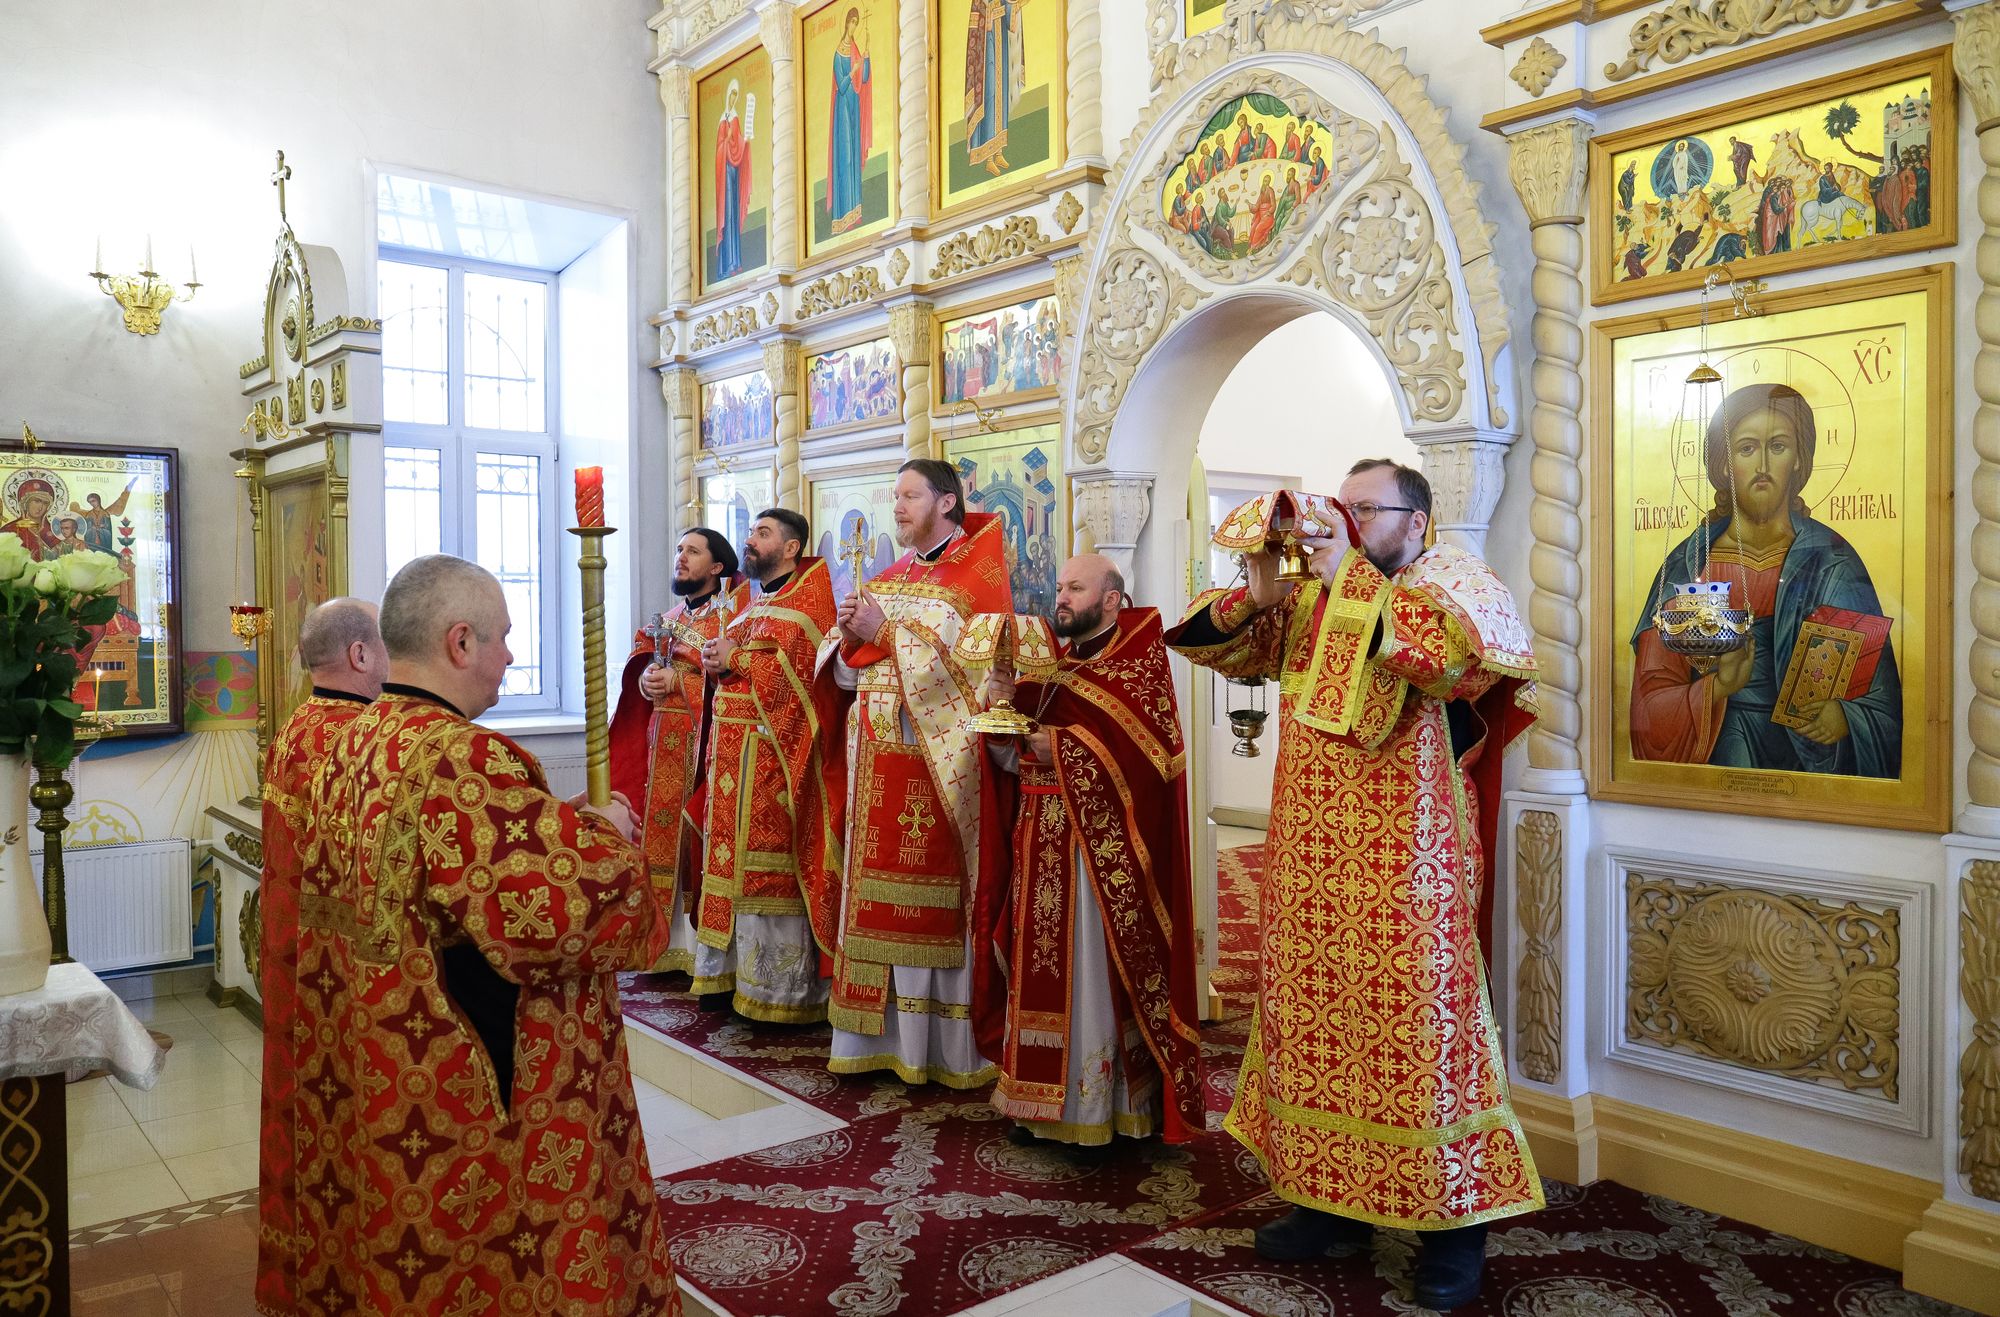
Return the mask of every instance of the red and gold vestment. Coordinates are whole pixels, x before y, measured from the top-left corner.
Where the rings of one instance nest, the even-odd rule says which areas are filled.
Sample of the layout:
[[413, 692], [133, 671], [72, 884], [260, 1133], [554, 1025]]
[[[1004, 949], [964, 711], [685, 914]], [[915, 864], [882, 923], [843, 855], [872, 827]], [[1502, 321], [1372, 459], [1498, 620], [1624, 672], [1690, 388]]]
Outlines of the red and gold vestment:
[[[1482, 561], [1452, 546], [1435, 547], [1387, 578], [1359, 553], [1348, 551], [1331, 586], [1309, 580], [1280, 604], [1257, 613], [1242, 589], [1204, 594], [1168, 642], [1193, 661], [1230, 675], [1258, 675], [1279, 680], [1279, 744], [1268, 843], [1259, 998], [1228, 1129], [1259, 1156], [1277, 1193], [1289, 1201], [1380, 1225], [1439, 1230], [1538, 1209], [1543, 1195], [1509, 1097], [1477, 934], [1501, 751], [1530, 721], [1534, 655], [1510, 594]], [[1455, 747], [1447, 703], [1464, 702], [1472, 716]]]
[[[975, 973], [974, 1017], [983, 1054], [1000, 1058], [994, 1105], [1009, 1116], [1046, 1125], [1063, 1123], [1074, 1059], [1079, 866], [1101, 916], [1110, 962], [1122, 1075], [1134, 1090], [1164, 1081], [1163, 1124], [1167, 1142], [1182, 1142], [1204, 1131], [1184, 750], [1174, 689], [1157, 609], [1123, 609], [1111, 635], [1085, 659], [1054, 640], [1041, 618], [1018, 618], [1016, 708], [1035, 717], [1049, 737], [1049, 763], [1019, 760], [1020, 787], [1012, 818], [990, 816], [982, 826], [1012, 833], [1012, 849], [980, 876], [974, 946], [992, 946], [1007, 979]], [[971, 627], [960, 651], [977, 662], [984, 638], [989, 625]]]
[[[716, 679], [709, 771], [705, 862], [697, 923], [699, 940], [711, 947], [728, 948], [737, 935], [737, 917], [742, 914], [809, 916], [814, 941], [829, 963], [837, 934], [840, 862], [839, 814], [841, 746], [830, 692], [814, 690], [817, 653], [835, 621], [836, 607], [826, 561], [807, 556], [775, 593], [757, 595], [726, 627], [735, 644], [727, 670]], [[759, 1001], [745, 991], [739, 973], [737, 1008], [753, 1017], [791, 1023], [824, 1018], [823, 1005]]]
[[370, 702], [363, 696], [318, 688], [296, 708], [267, 749], [261, 794], [263, 862], [258, 897], [261, 914], [259, 978], [264, 1036], [261, 1091], [258, 1262], [254, 1299], [263, 1312], [292, 1313], [296, 1294], [294, 1108], [299, 1045], [296, 1009], [300, 874], [298, 835], [305, 822], [305, 797], [337, 739]]
[[[702, 828], [706, 815], [706, 769], [714, 687], [701, 668], [700, 646], [719, 635], [726, 619], [740, 614], [750, 600], [748, 583], [725, 585], [698, 606], [682, 601], [664, 615], [668, 633], [662, 641], [672, 679], [668, 693], [658, 703], [647, 701], [637, 688], [640, 675], [655, 661], [655, 641], [641, 631], [625, 664], [617, 708], [610, 727], [611, 784], [631, 802], [642, 823], [641, 842], [654, 886], [671, 913], [685, 897], [690, 910], [697, 904], [702, 858]], [[685, 950], [668, 950], [654, 969], [692, 970], [691, 958]]]
[[394, 684], [343, 733], [309, 792], [299, 843], [301, 866], [297, 1019], [296, 1311], [314, 1317], [435, 1312], [645, 1317], [679, 1312], [671, 1263], [660, 1228], [626, 1056], [614, 970], [650, 966], [669, 937], [668, 915], [648, 883], [642, 854], [599, 820], [550, 795], [533, 757], [423, 692]]
[[[839, 1031], [879, 1038], [891, 1009], [931, 1014], [969, 1031], [969, 993], [955, 1002], [910, 1000], [891, 983], [895, 967], [961, 971], [967, 967], [968, 908], [981, 860], [980, 794], [989, 777], [980, 738], [966, 722], [980, 707], [980, 691], [952, 650], [968, 617], [1012, 609], [1001, 524], [993, 513], [969, 513], [959, 534], [934, 557], [909, 551], [864, 587], [886, 616], [874, 643], [842, 646], [840, 660], [857, 674], [854, 702], [846, 718], [847, 767], [853, 786], [847, 830], [845, 894], [829, 1017]], [[971, 1056], [969, 1036], [960, 1063], [845, 1054], [838, 1033], [833, 1068], [847, 1073], [886, 1065], [911, 1083], [933, 1078], [960, 1084], [982, 1084], [990, 1071]], [[988, 839], [992, 846], [1005, 846], [1005, 836]]]

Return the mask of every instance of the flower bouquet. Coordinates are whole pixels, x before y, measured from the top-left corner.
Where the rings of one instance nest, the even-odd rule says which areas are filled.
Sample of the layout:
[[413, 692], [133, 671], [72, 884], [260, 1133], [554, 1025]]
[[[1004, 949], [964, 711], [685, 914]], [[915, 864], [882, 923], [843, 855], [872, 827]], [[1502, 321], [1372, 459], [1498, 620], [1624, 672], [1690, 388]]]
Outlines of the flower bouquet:
[[75, 724], [85, 711], [71, 696], [88, 653], [118, 610], [115, 592], [125, 579], [125, 570], [115, 556], [97, 551], [78, 551], [38, 562], [16, 536], [0, 536], [0, 755], [30, 755], [35, 767], [63, 770], [75, 756]]

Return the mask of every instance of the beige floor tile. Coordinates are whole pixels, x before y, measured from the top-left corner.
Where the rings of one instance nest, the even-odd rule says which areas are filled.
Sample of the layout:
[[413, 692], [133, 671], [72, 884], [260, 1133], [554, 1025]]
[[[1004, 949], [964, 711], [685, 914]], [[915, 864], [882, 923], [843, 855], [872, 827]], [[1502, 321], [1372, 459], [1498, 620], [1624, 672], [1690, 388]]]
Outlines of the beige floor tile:
[[143, 1122], [199, 1112], [256, 1100], [260, 1087], [257, 1078], [232, 1057], [226, 1061], [177, 1079], [165, 1078], [153, 1089], [144, 1091], [121, 1087], [115, 1090], [135, 1121]]
[[1228, 849], [1248, 845], [1263, 845], [1267, 838], [1266, 831], [1225, 825], [1218, 825], [1217, 830], [1217, 844], [1219, 849]]
[[240, 1013], [232, 1010], [224, 1012], [215, 1012], [205, 1018], [196, 1016], [196, 1022], [218, 1040], [225, 1043], [242, 1039], [261, 1039], [263, 1031]]
[[188, 1197], [166, 1165], [156, 1164], [72, 1178], [69, 1185], [70, 1225], [73, 1229], [153, 1211], [188, 1201]]
[[165, 1163], [191, 1201], [254, 1187], [258, 1179], [258, 1144], [253, 1141], [170, 1159]]
[[68, 1164], [70, 1177], [77, 1178], [157, 1163], [161, 1159], [146, 1135], [136, 1126], [122, 1126], [90, 1132], [69, 1131]]
[[66, 1093], [67, 1130], [72, 1138], [79, 1133], [91, 1133], [135, 1125], [136, 1121], [114, 1090], [114, 1081], [107, 1076], [68, 1086]]
[[187, 1006], [176, 997], [156, 997], [125, 1003], [135, 1017], [150, 1026], [160, 1028], [169, 1033], [175, 1033], [174, 1025], [193, 1023], [193, 1017]]
[[[1187, 1317], [1191, 1307], [1187, 1294], [1139, 1267], [1127, 1263], [1062, 1288], [1050, 1296], [1003, 1310], [1011, 1317], [1072, 1317], [1083, 1312], [1095, 1317]], [[1060, 1282], [1067, 1273], [1050, 1279]]]
[[638, 1107], [642, 1126], [649, 1136], [655, 1133], [673, 1134], [677, 1131], [707, 1127], [716, 1123], [716, 1119], [688, 1103], [665, 1093], [639, 1098]]
[[174, 1046], [167, 1050], [166, 1058], [161, 1074], [162, 1081], [177, 1080], [235, 1059], [226, 1046], [189, 1021], [175, 1036]]
[[227, 1052], [253, 1072], [261, 1075], [262, 1071], [264, 1046], [262, 1035], [258, 1035], [252, 1038], [240, 1038], [229, 1041], [224, 1045]]
[[230, 1146], [257, 1138], [260, 1128], [260, 1104], [253, 1100], [193, 1113], [147, 1121], [139, 1126], [160, 1158], [170, 1159]]

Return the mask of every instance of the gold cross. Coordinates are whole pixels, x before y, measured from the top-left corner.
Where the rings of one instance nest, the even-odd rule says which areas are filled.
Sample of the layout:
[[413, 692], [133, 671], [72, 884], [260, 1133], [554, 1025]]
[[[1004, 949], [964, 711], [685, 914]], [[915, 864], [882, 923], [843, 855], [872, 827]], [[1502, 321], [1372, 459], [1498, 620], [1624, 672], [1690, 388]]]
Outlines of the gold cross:
[[929, 813], [926, 802], [920, 798], [914, 798], [907, 802], [904, 812], [898, 816], [897, 821], [906, 827], [906, 838], [912, 842], [921, 843], [929, 829], [937, 822], [936, 818]]
[[276, 155], [276, 169], [270, 180], [277, 187], [281, 218], [281, 222], [289, 223], [286, 211], [285, 183], [293, 175], [290, 167], [285, 164], [283, 151], [279, 150]]
[[866, 526], [865, 520], [857, 518], [851, 533], [840, 542], [839, 551], [850, 567], [854, 592], [858, 593], [863, 582], [869, 539], [864, 533]]

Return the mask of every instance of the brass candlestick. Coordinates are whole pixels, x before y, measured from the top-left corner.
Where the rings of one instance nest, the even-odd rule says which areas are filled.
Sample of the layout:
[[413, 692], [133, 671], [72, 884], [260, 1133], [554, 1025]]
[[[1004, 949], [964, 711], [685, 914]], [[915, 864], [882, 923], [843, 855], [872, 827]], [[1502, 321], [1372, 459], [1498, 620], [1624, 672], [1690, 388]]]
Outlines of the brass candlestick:
[[610, 804], [608, 704], [605, 665], [605, 638], [604, 575], [608, 560], [603, 556], [603, 539], [616, 531], [614, 527], [572, 527], [569, 532], [582, 540], [579, 561], [583, 610], [583, 642], [585, 690], [587, 798], [592, 805], [601, 807]]
[[[1039, 726], [1036, 719], [1016, 709], [1008, 698], [997, 701], [992, 708], [976, 713], [969, 720], [970, 729], [983, 734], [1002, 736], [1024, 736], [1032, 734]], [[1017, 675], [1014, 666], [1014, 619], [1010, 616], [1001, 616], [996, 634], [993, 671]]]

